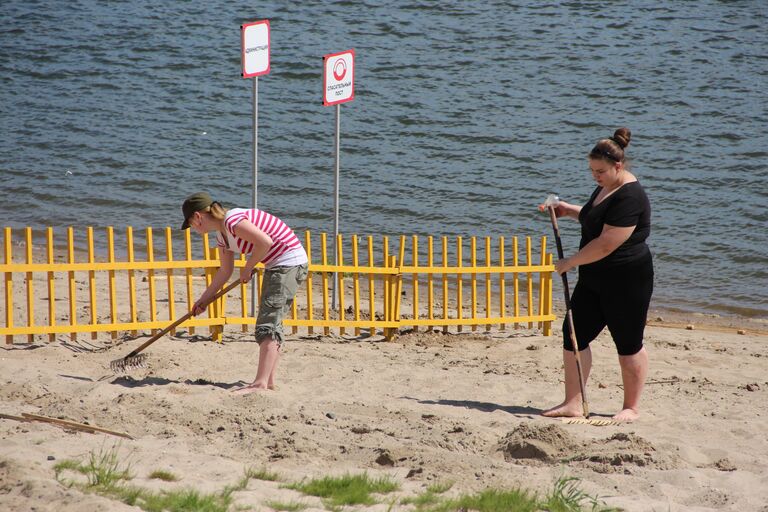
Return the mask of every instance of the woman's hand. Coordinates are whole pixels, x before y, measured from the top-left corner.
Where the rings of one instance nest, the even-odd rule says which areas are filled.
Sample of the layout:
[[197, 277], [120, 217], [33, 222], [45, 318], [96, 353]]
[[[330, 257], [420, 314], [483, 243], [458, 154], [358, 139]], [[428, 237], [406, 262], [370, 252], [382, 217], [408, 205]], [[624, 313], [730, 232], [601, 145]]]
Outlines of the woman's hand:
[[555, 270], [560, 276], [575, 267], [570, 261], [570, 258], [564, 258], [558, 260], [555, 264]]
[[[573, 217], [577, 216], [580, 208], [574, 205], [568, 203], [564, 201], [560, 200], [557, 206], [554, 207], [555, 214], [557, 218], [566, 216]], [[549, 206], [545, 203], [538, 205], [539, 212], [544, 212], [548, 211]]]
[[201, 296], [198, 300], [192, 307], [191, 311], [193, 316], [197, 316], [205, 310], [208, 303], [208, 299]]
[[246, 284], [250, 282], [252, 278], [254, 272], [254, 268], [247, 268], [247, 266], [245, 266], [241, 268], [240, 275], [240, 282]]
[[[558, 200], [557, 206], [554, 206], [555, 215], [557, 218], [564, 217], [569, 217], [577, 220], [582, 207], [580, 206], [574, 205], [561, 200]], [[544, 212], [548, 212], [549, 206], [546, 202], [539, 205], [538, 206], [539, 211]]]

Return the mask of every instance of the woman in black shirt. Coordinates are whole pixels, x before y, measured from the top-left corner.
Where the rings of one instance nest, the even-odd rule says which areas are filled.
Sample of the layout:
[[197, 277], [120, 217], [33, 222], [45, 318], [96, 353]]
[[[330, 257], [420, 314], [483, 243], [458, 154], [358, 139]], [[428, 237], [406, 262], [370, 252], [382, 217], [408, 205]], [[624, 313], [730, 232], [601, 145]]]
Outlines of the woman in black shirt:
[[[639, 181], [626, 167], [624, 150], [629, 144], [631, 133], [628, 128], [619, 128], [611, 138], [599, 140], [587, 157], [592, 175], [598, 185], [585, 205], [581, 207], [561, 201], [555, 210], [558, 217], [565, 216], [580, 220], [581, 226], [580, 251], [555, 263], [559, 275], [579, 266], [579, 278], [570, 300], [585, 385], [592, 363], [590, 344], [607, 325], [617, 349], [624, 388], [624, 400], [622, 408], [613, 418], [619, 421], [633, 421], [639, 417], [639, 403], [648, 370], [648, 356], [643, 344], [643, 334], [653, 288], [653, 269], [651, 253], [645, 242], [650, 233], [650, 203]], [[579, 377], [571, 344], [568, 322], [563, 322], [565, 382], [565, 400], [557, 406], [543, 412], [544, 417], [573, 417], [582, 415]]]

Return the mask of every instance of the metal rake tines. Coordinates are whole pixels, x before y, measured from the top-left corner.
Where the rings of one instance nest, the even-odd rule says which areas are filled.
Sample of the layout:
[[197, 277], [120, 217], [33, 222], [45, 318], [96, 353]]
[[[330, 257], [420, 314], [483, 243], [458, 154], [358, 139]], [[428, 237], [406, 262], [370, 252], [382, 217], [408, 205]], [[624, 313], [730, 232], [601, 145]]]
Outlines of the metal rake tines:
[[570, 418], [563, 418], [562, 421], [569, 424], [587, 424], [595, 426], [599, 426], [620, 425], [623, 423], [612, 419], [604, 419]]
[[110, 369], [116, 373], [121, 372], [119, 373], [125, 372], [131, 369], [146, 367], [147, 354], [138, 354], [134, 356], [127, 356], [110, 362]]

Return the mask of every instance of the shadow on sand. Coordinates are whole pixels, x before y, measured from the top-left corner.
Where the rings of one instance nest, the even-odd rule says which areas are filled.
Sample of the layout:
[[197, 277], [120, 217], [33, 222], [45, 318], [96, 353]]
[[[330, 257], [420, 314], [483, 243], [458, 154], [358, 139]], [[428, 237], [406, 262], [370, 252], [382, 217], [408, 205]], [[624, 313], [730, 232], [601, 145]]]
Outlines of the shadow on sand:
[[229, 389], [242, 386], [248, 383], [243, 381], [239, 381], [232, 383], [227, 383], [215, 382], [200, 378], [193, 380], [188, 379], [183, 381], [170, 379], [159, 377], [145, 377], [141, 379], [135, 379], [129, 376], [120, 376], [111, 381], [112, 384], [120, 385], [129, 388], [133, 388], [149, 386], [160, 386], [172, 384], [184, 384], [189, 385], [212, 386], [224, 389]]
[[417, 401], [418, 403], [430, 405], [440, 405], [473, 409], [485, 412], [492, 412], [498, 410], [514, 415], [529, 417], [533, 415], [538, 416], [544, 410], [536, 408], [524, 406], [505, 406], [495, 403], [474, 401], [470, 400], [446, 400], [448, 399], [432, 400], [421, 399], [405, 396], [399, 398], [404, 399]]

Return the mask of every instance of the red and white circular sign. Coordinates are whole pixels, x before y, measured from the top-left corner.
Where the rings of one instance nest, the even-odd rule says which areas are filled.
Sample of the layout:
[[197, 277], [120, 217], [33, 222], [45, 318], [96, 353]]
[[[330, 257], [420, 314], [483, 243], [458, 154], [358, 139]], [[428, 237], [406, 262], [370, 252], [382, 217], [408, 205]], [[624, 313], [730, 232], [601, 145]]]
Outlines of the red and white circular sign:
[[323, 92], [323, 105], [328, 106], [334, 105], [354, 100], [354, 61], [355, 53], [353, 49], [333, 54], [324, 55]]

